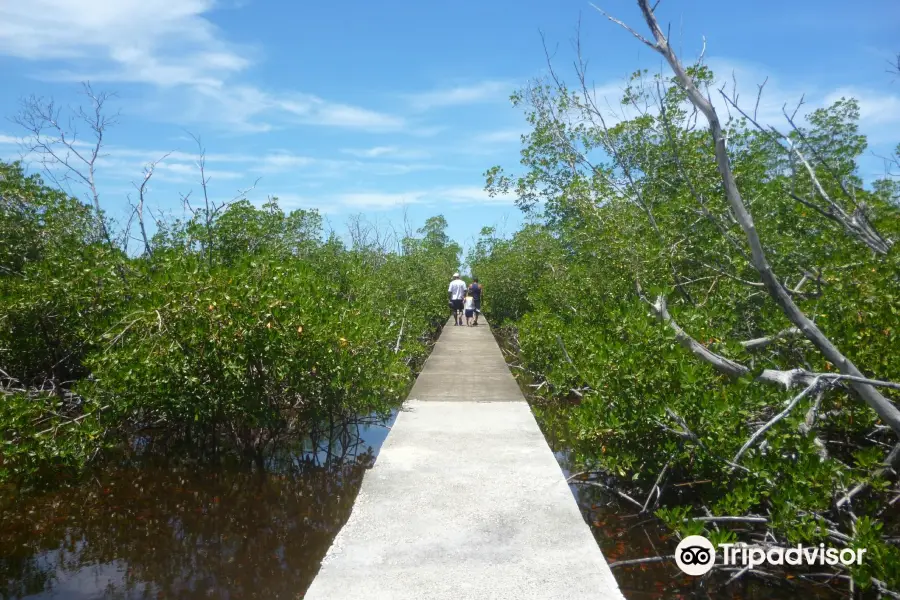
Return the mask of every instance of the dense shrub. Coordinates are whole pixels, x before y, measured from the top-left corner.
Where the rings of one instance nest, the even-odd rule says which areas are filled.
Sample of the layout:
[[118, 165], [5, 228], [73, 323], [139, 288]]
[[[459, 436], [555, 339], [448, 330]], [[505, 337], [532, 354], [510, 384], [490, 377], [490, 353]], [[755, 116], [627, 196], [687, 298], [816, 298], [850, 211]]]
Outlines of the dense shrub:
[[102, 447], [151, 431], [155, 439], [180, 439], [207, 450], [233, 449], [262, 463], [264, 453], [282, 434], [301, 435], [322, 423], [356, 415], [385, 414], [401, 401], [446, 311], [445, 282], [458, 263], [458, 247], [445, 238], [443, 218], [429, 220], [422, 239], [403, 239], [401, 253], [363, 246], [348, 248], [335, 237], [324, 239], [318, 213], [299, 210], [286, 215], [273, 200], [258, 209], [245, 200], [162, 224], [142, 256], [130, 257], [99, 235], [98, 216], [86, 205], [44, 185], [38, 177], [26, 177], [19, 165], [3, 165], [1, 172], [0, 230], [3, 240], [0, 270], [0, 365], [3, 387], [1, 480], [25, 481], [56, 474], [64, 467], [76, 470]]

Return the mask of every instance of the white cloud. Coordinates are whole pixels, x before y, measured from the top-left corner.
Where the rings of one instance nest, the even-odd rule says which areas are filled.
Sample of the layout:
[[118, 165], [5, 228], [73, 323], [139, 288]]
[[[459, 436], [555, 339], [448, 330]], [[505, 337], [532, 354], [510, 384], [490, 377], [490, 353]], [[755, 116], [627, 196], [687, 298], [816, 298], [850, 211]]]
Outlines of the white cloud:
[[[200, 158], [199, 153], [176, 151], [150, 150], [136, 149], [117, 146], [105, 146], [102, 153], [114, 158], [130, 158], [139, 159], [145, 163], [158, 161], [164, 157], [168, 160], [196, 163]], [[238, 163], [249, 162], [257, 159], [258, 157], [247, 154], [221, 153], [206, 153], [205, 158], [207, 164], [221, 162]], [[186, 138], [192, 143], [192, 139]]]
[[359, 209], [387, 209], [410, 204], [419, 204], [423, 203], [423, 194], [420, 192], [404, 192], [398, 193], [376, 192], [361, 192], [357, 193], [346, 193], [337, 195], [334, 199], [341, 205], [345, 207]]
[[340, 104], [327, 104], [321, 100], [317, 99], [316, 108], [308, 122], [315, 124], [354, 128], [375, 131], [388, 131], [402, 129], [405, 124], [402, 118], [366, 109]]
[[433, 137], [443, 132], [447, 131], [450, 127], [446, 125], [423, 126], [420, 124], [416, 124], [416, 127], [410, 129], [405, 132], [407, 134], [414, 137], [418, 137], [422, 138]]
[[114, 79], [164, 84], [221, 83], [223, 77], [247, 67], [250, 62], [242, 56], [250, 49], [235, 47], [224, 42], [213, 25], [202, 15], [213, 8], [213, 0], [185, 0], [177, 3], [161, 0], [34, 0], [28, 3], [4, 2], [0, 8], [0, 53], [32, 60], [102, 60], [109, 68], [99, 73], [97, 79]]
[[247, 168], [262, 173], [282, 173], [304, 169], [304, 177], [310, 176], [332, 178], [343, 177], [351, 173], [361, 173], [380, 176], [391, 176], [431, 170], [448, 170], [452, 168], [441, 164], [414, 162], [391, 162], [356, 160], [346, 160], [314, 157], [294, 154], [289, 152], [280, 152], [264, 155], [251, 161]]
[[[309, 184], [322, 185], [310, 180], [338, 179], [349, 174], [377, 176], [398, 176], [416, 172], [440, 170], [456, 170], [451, 166], [441, 163], [392, 160], [419, 155], [411, 151], [405, 151], [391, 147], [391, 151], [379, 150], [367, 154], [386, 157], [390, 160], [374, 160], [329, 158], [299, 154], [284, 150], [258, 154], [240, 153], [206, 153], [205, 158], [205, 170], [207, 175], [220, 180], [289, 174], [300, 176]], [[126, 178], [140, 177], [144, 168], [151, 163], [156, 163], [156, 178], [161, 180], [185, 182], [199, 180], [199, 154], [195, 152], [151, 150], [118, 146], [106, 146], [102, 149], [97, 166], [103, 175], [114, 174]], [[0, 133], [0, 156], [10, 159], [18, 158], [19, 147], [18, 138]], [[30, 154], [26, 158], [39, 163], [39, 155]]]
[[264, 155], [252, 168], [264, 172], [282, 172], [288, 170], [308, 167], [314, 165], [322, 166], [328, 162], [311, 157], [286, 153]]
[[387, 155], [395, 154], [397, 151], [397, 147], [381, 146], [360, 150], [358, 149], [346, 149], [342, 152], [360, 157], [371, 158], [375, 158]]
[[275, 127], [266, 118], [303, 124], [377, 131], [400, 130], [406, 125], [402, 118], [347, 104], [330, 102], [313, 95], [276, 93], [241, 84], [235, 78], [250, 67], [258, 53], [255, 48], [229, 43], [205, 15], [215, 6], [214, 0], [38, 0], [27, 2], [0, 2], [0, 54], [33, 61], [54, 61], [55, 71], [43, 74], [45, 78], [68, 81], [125, 82], [152, 85], [165, 99], [155, 113], [179, 120], [199, 120], [212, 122], [245, 132], [267, 131]]
[[430, 154], [424, 150], [414, 149], [405, 149], [394, 146], [375, 146], [375, 147], [363, 149], [342, 149], [343, 153], [362, 158], [384, 158], [388, 157], [398, 159], [410, 159], [427, 158]]
[[454, 87], [407, 95], [406, 97], [412, 108], [422, 111], [445, 107], [492, 102], [507, 101], [516, 84], [510, 81], [490, 80], [474, 84]]
[[519, 143], [522, 135], [528, 132], [521, 128], [513, 128], [511, 129], [504, 129], [486, 132], [478, 134], [473, 138], [473, 142], [477, 144], [502, 144]]
[[289, 99], [271, 99], [272, 105], [296, 116], [305, 124], [327, 125], [376, 131], [386, 131], [402, 129], [406, 124], [402, 118], [366, 109], [343, 104], [329, 103], [322, 99], [315, 96], [307, 95], [296, 95]]
[[[175, 162], [162, 161], [156, 165], [154, 172], [154, 176], [159, 179], [181, 182], [190, 181], [199, 181], [199, 167], [195, 164], [190, 164]], [[220, 180], [224, 179], [228, 180], [241, 179], [247, 177], [244, 173], [237, 171], [232, 171], [204, 168], [204, 176], [210, 180]]]
[[333, 197], [334, 201], [341, 206], [355, 209], [384, 210], [412, 204], [429, 205], [455, 204], [460, 205], [507, 205], [512, 204], [514, 199], [512, 195], [491, 198], [483, 188], [475, 186], [453, 186], [439, 188], [415, 190], [400, 192], [360, 192], [339, 194]]

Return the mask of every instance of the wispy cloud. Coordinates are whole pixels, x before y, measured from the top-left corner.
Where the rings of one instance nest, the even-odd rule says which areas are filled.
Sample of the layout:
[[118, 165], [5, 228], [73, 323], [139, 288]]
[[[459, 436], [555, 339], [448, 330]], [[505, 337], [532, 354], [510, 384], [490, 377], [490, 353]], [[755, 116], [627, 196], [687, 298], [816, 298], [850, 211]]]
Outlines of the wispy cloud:
[[406, 95], [406, 99], [414, 110], [423, 111], [446, 107], [494, 102], [501, 102], [508, 101], [509, 96], [516, 86], [514, 82], [506, 80], [490, 80], [472, 84], [453, 87]]
[[381, 176], [402, 175], [415, 172], [438, 170], [453, 170], [443, 164], [416, 162], [379, 161], [363, 160], [348, 160], [314, 157], [286, 152], [264, 154], [248, 163], [248, 169], [255, 172], [272, 174], [290, 172], [302, 172], [303, 177], [337, 178], [346, 176], [351, 173]]
[[54, 61], [55, 70], [42, 72], [43, 78], [54, 80], [133, 83], [153, 86], [159, 94], [157, 113], [181, 121], [200, 121], [213, 123], [244, 132], [266, 132], [278, 125], [302, 124], [374, 131], [397, 131], [407, 125], [401, 117], [339, 102], [332, 102], [311, 94], [276, 92], [241, 83], [237, 78], [255, 63], [259, 53], [255, 47], [230, 43], [205, 16], [215, 5], [214, 0], [186, 0], [174, 3], [166, 0], [34, 0], [26, 4], [13, 2], [0, 2], [0, 54], [33, 61]]
[[272, 105], [296, 116], [303, 124], [324, 125], [378, 131], [391, 131], [405, 128], [405, 121], [400, 117], [349, 105], [336, 103], [330, 103], [318, 97], [307, 94], [302, 95], [298, 94], [290, 98], [272, 99]]
[[436, 195], [439, 199], [448, 201], [455, 204], [472, 205], [508, 205], [514, 202], [515, 196], [512, 194], [499, 195], [492, 197], [485, 191], [483, 187], [473, 186], [458, 186], [456, 187], [447, 188], [438, 191]]
[[[154, 172], [154, 177], [162, 180], [181, 183], [188, 182], [195, 182], [199, 181], [199, 171], [197, 165], [177, 162], [169, 162], [163, 161], [156, 165]], [[234, 180], [246, 178], [246, 174], [240, 171], [236, 171], [216, 169], [204, 169], [204, 176], [210, 180]]]
[[395, 146], [376, 146], [371, 148], [359, 149], [350, 148], [341, 150], [343, 153], [360, 158], [367, 158], [374, 159], [381, 158], [406, 159], [415, 159], [428, 158], [431, 153], [421, 149], [401, 148]]
[[339, 194], [334, 197], [338, 204], [347, 208], [360, 209], [387, 209], [412, 204], [423, 204], [423, 195], [419, 192], [401, 192], [397, 193], [379, 192], [357, 192], [355, 193], [349, 193]]
[[[370, 158], [335, 158], [294, 153], [286, 150], [256, 154], [240, 153], [206, 153], [205, 158], [205, 174], [219, 180], [253, 179], [263, 177], [291, 175], [301, 178], [308, 184], [322, 185], [321, 180], [338, 180], [349, 175], [383, 177], [400, 176], [418, 172], [464, 170], [463, 168], [436, 162], [424, 162], [413, 158], [426, 155], [417, 151], [378, 147], [358, 152]], [[103, 148], [97, 166], [101, 176], [111, 176], [127, 179], [140, 176], [144, 168], [151, 163], [156, 163], [155, 179], [182, 183], [199, 180], [199, 153], [179, 150], [143, 149], [110, 145]], [[13, 159], [20, 158], [21, 148], [18, 138], [0, 133], [0, 158]], [[26, 159], [39, 163], [39, 155], [26, 155]]]
[[281, 208], [287, 211], [298, 209], [306, 209], [304, 210], [316, 209], [322, 215], [338, 213], [338, 208], [333, 204], [323, 203], [320, 198], [313, 196], [309, 196], [292, 192], [284, 192], [280, 193], [274, 193], [269, 196], [255, 198], [253, 203], [260, 207], [270, 197], [276, 197]]
[[498, 145], [503, 144], [517, 143], [521, 141], [521, 136], [528, 132], [523, 128], [510, 128], [491, 131], [481, 133], [474, 136], [472, 141], [476, 144]]
[[444, 205], [448, 204], [477, 206], [492, 205], [511, 205], [515, 198], [511, 195], [491, 198], [483, 188], [475, 186], [453, 186], [428, 189], [422, 189], [397, 192], [382, 192], [378, 191], [345, 193], [335, 195], [332, 199], [336, 204], [351, 209], [386, 210], [407, 205]]
[[427, 189], [415, 189], [403, 191], [386, 191], [374, 190], [354, 191], [317, 195], [311, 195], [292, 193], [276, 193], [283, 208], [314, 208], [330, 214], [349, 213], [360, 211], [386, 211], [412, 205], [427, 206], [445, 206], [449, 204], [463, 206], [512, 205], [513, 196], [490, 198], [482, 188], [475, 186], [452, 186]]
[[227, 43], [204, 14], [213, 8], [214, 0], [186, 0], [177, 3], [161, 0], [35, 0], [27, 4], [6, 2], [0, 7], [0, 53], [32, 60], [65, 60], [76, 65], [93, 67], [97, 80], [139, 81], [159, 85], [197, 84], [220, 85], [229, 74], [245, 69], [250, 63], [246, 56], [252, 49]]

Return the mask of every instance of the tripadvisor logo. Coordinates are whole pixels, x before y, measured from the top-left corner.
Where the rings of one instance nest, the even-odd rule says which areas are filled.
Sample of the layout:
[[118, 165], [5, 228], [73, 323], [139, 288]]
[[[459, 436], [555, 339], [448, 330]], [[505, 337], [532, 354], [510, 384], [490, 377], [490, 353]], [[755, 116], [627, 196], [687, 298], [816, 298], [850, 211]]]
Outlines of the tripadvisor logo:
[[697, 535], [693, 535], [683, 538], [676, 548], [675, 557], [677, 566], [686, 574], [696, 576], [702, 575], [711, 570], [715, 561], [715, 550], [711, 542], [705, 537]]
[[[718, 545], [723, 555], [723, 566], [733, 565], [752, 569], [763, 564], [776, 565], [828, 565], [833, 566], [839, 564], [846, 566], [862, 563], [863, 557], [868, 549], [838, 548], [828, 547], [824, 545], [805, 547], [800, 544], [794, 547], [775, 547], [766, 549], [741, 543], [726, 543]], [[684, 537], [676, 548], [675, 561], [679, 568], [686, 574], [696, 576], [702, 575], [710, 571], [714, 565], [716, 557], [716, 551], [711, 542], [705, 537], [697, 535]]]

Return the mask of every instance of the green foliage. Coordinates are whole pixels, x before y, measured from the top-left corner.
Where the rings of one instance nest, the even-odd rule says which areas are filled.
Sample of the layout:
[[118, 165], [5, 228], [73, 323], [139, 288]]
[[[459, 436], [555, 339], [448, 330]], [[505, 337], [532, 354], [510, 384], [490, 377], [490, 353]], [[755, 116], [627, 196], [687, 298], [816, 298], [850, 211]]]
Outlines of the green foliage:
[[28, 394], [19, 392], [4, 395], [0, 408], [0, 421], [3, 425], [3, 450], [0, 456], [0, 481], [17, 480], [27, 480], [33, 482], [53, 482], [62, 474], [72, 474], [80, 468], [86, 458], [104, 446], [104, 430], [101, 419], [102, 408], [93, 403], [81, 403], [82, 413], [77, 423], [59, 413], [67, 408], [65, 400], [54, 394]]
[[[821, 372], [835, 369], [804, 339], [786, 335], [759, 351], [747, 350], [739, 341], [770, 336], [791, 325], [760, 284], [742, 233], [729, 212], [708, 133], [694, 126], [681, 89], [659, 76], [636, 73], [623, 96], [623, 106], [658, 106], [607, 128], [582, 90], [538, 84], [513, 97], [523, 107], [534, 130], [526, 136], [522, 153], [523, 173], [513, 177], [498, 166], [486, 172], [487, 190], [497, 193], [515, 190], [521, 206], [540, 225], [528, 225], [507, 240], [485, 230], [467, 260], [489, 290], [486, 317], [512, 331], [524, 368], [545, 380], [534, 406], [542, 420], [562, 420], [579, 462], [615, 477], [643, 499], [666, 467], [662, 508], [656, 513], [674, 531], [686, 535], [705, 532], [721, 543], [737, 539], [729, 527], [691, 520], [701, 504], [717, 515], [765, 515], [780, 539], [793, 542], [822, 542], [828, 525], [816, 515], [827, 515], [852, 537], [861, 536], [863, 514], [876, 528], [878, 507], [889, 500], [890, 479], [878, 473], [887, 448], [898, 442], [875, 414], [845, 389], [828, 389], [810, 431], [803, 422], [816, 401], [810, 396], [776, 424], [742, 457], [739, 471], [727, 464], [753, 432], [784, 408], [788, 395], [783, 389], [753, 381], [765, 369], [801, 368]], [[767, 132], [761, 132], [744, 118], [725, 122], [733, 170], [775, 273], [793, 290], [793, 298], [839, 348], [873, 378], [900, 381], [900, 346], [897, 333], [900, 254], [895, 246], [887, 255], [875, 255], [844, 227], [791, 196], [823, 201], [806, 170]], [[895, 181], [880, 181], [866, 189], [857, 171], [857, 160], [867, 147], [865, 137], [859, 133], [857, 102], [847, 98], [807, 115], [806, 124], [788, 134], [807, 156], [824, 191], [849, 214], [863, 205], [870, 221], [884, 238], [900, 239]], [[751, 374], [732, 380], [686, 350], [644, 299], [667, 298], [672, 318], [706, 349], [749, 366]], [[866, 533], [868, 547], [882, 552], [858, 581], [874, 576], [898, 586], [896, 547]], [[857, 483], [867, 484], [866, 492], [853, 501], [858, 517], [855, 536], [846, 511], [835, 510], [834, 503]], [[685, 500], [665, 482], [699, 482], [695, 496]], [[699, 85], [715, 80], [705, 67], [690, 72]], [[818, 438], [839, 442], [827, 443], [828, 458], [821, 458]], [[882, 390], [896, 402], [896, 391]]]
[[427, 220], [423, 239], [406, 239], [402, 255], [364, 247], [349, 249], [334, 237], [323, 240], [319, 213], [300, 210], [285, 214], [274, 198], [258, 209], [245, 200], [162, 224], [143, 255], [133, 259], [98, 235], [99, 221], [91, 208], [45, 186], [37, 177], [26, 177], [18, 165], [0, 164], [0, 233], [4, 238], [0, 265], [0, 393], [3, 397], [0, 480], [35, 482], [41, 474], [79, 468], [103, 447], [152, 428], [155, 436], [179, 437], [207, 449], [233, 449], [258, 460], [280, 435], [300, 435], [322, 423], [356, 415], [385, 414], [400, 403], [446, 312], [446, 280], [459, 263], [459, 247], [446, 236], [443, 216]]
[[123, 274], [117, 270], [123, 258], [120, 252], [109, 248], [100, 241], [97, 226], [90, 207], [45, 186], [37, 176], [26, 177], [18, 164], [0, 164], [0, 260], [0, 368], [24, 385], [42, 387], [48, 379], [55, 385], [86, 375], [81, 368], [81, 358], [91, 349], [90, 331], [100, 329], [117, 309], [123, 295]]

